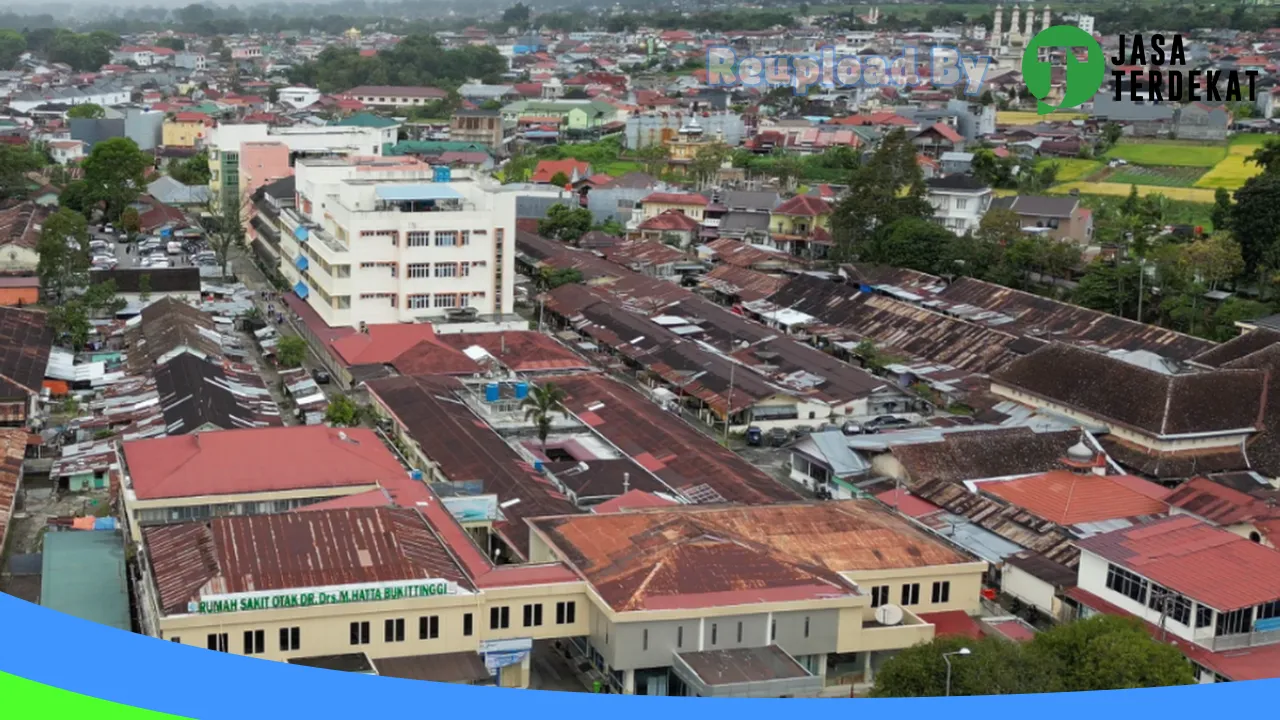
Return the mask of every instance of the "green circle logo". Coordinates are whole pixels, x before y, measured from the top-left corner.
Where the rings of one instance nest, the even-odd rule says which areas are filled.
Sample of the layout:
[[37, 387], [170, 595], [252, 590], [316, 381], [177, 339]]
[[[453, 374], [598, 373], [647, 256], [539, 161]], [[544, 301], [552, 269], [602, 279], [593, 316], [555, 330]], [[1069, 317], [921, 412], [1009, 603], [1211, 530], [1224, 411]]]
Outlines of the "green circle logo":
[[[1076, 107], [1092, 99], [1102, 87], [1105, 71], [1105, 60], [1101, 46], [1092, 35], [1075, 26], [1052, 26], [1042, 30], [1026, 46], [1021, 63], [1021, 69], [1028, 91], [1039, 99], [1036, 110], [1040, 115]], [[1066, 53], [1066, 90], [1060, 102], [1056, 106], [1043, 101], [1051, 93], [1052, 77], [1052, 67], [1049, 63], [1040, 61], [1039, 52], [1040, 48], [1069, 48], [1084, 47], [1088, 54], [1084, 61], [1080, 61], [1073, 52]]]

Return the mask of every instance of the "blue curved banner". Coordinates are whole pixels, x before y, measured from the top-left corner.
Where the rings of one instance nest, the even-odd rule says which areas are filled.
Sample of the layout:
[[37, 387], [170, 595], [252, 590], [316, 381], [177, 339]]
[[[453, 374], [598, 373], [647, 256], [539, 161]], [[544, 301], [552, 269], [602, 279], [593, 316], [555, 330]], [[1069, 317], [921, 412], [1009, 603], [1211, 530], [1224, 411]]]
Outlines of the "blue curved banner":
[[[4, 631], [0, 645], [0, 673], [83, 696], [187, 718], [241, 720], [248, 718], [327, 718], [454, 713], [539, 717], [590, 716], [607, 712], [611, 720], [651, 720], [657, 702], [664, 720], [705, 720], [709, 713], [732, 712], [736, 720], [774, 720], [785, 702], [786, 712], [837, 713], [874, 713], [879, 717], [968, 717], [1006, 715], [1100, 719], [1162, 713], [1177, 718], [1232, 710], [1256, 714], [1270, 708], [1280, 680], [1073, 694], [844, 701], [855, 705], [833, 705], [833, 700], [764, 700], [669, 698], [530, 691], [431, 683], [313, 669], [203, 650], [117, 630], [52, 611], [0, 593], [0, 612]], [[14, 708], [7, 697], [0, 697], [0, 708]]]

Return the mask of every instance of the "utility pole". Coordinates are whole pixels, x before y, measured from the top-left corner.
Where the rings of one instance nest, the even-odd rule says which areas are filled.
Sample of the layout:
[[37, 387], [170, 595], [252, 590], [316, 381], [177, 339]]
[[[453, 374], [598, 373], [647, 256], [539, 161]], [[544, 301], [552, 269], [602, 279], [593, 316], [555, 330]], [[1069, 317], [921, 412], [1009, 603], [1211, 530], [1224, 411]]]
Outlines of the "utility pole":
[[[729, 359], [731, 363], [729, 388], [728, 392], [725, 418], [724, 441], [724, 446], [727, 448], [729, 444], [729, 433], [732, 411], [732, 404], [735, 379], [736, 364], [730, 354]], [[733, 348], [733, 341], [731, 337], [730, 346], [731, 353]]]

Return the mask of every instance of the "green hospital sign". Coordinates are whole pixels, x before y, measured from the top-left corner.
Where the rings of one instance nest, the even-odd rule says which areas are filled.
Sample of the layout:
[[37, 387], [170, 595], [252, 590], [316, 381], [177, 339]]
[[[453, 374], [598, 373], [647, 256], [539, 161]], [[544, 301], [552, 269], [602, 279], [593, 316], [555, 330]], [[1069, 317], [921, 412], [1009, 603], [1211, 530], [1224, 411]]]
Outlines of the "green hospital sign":
[[204, 597], [200, 601], [188, 603], [188, 613], [201, 615], [285, 609], [421, 598], [457, 594], [457, 588], [453, 583], [442, 580], [423, 580], [418, 581], [355, 585], [290, 591], [244, 593]]

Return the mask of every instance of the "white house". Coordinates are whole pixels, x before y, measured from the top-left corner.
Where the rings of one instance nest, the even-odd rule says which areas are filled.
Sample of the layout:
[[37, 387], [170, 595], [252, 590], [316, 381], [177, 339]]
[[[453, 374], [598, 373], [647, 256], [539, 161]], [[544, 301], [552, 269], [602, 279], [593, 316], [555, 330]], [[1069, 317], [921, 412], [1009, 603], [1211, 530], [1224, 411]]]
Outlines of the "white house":
[[86, 143], [80, 140], [68, 139], [50, 140], [48, 147], [53, 159], [60, 165], [66, 166], [83, 158], [86, 154]]
[[138, 46], [123, 46], [111, 52], [111, 61], [118, 64], [131, 63], [140, 67], [149, 67], [155, 64], [155, 56], [151, 48]]
[[965, 175], [953, 175], [926, 180], [927, 199], [934, 209], [933, 220], [959, 235], [976, 230], [981, 220], [990, 206], [993, 196], [993, 191], [975, 178]]
[[280, 89], [277, 94], [279, 102], [296, 109], [303, 109], [309, 107], [319, 101], [322, 93], [317, 89], [299, 85]]
[[1152, 625], [1192, 662], [1200, 683], [1274, 678], [1280, 658], [1280, 552], [1186, 515], [1179, 515], [1079, 540], [1080, 555], [1077, 586], [1066, 591], [1068, 600], [1084, 616], [1100, 613], [1133, 615]]

